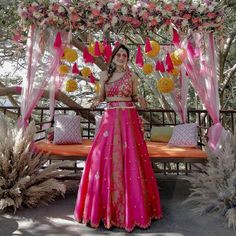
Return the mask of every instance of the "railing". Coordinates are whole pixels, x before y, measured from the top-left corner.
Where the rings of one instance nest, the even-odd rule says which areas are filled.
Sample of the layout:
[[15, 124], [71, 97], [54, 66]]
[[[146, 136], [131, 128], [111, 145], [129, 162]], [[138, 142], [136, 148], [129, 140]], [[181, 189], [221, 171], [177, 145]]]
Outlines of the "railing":
[[[140, 115], [144, 118], [144, 124], [145, 130], [147, 137], [149, 137], [152, 126], [175, 125], [179, 123], [176, 113], [172, 110], [154, 109], [150, 109], [142, 110], [138, 110]], [[94, 115], [103, 113], [105, 109], [95, 109], [77, 108], [55, 107], [55, 115], [62, 114], [81, 115], [81, 124], [83, 128], [83, 137], [90, 138], [94, 136], [95, 125]], [[201, 139], [204, 135], [206, 133], [206, 129], [212, 125], [212, 121], [208, 114], [206, 110], [187, 110], [187, 122], [197, 122], [200, 128], [199, 131], [200, 142], [202, 141]], [[49, 120], [49, 107], [38, 107], [34, 109], [31, 119], [35, 120], [37, 125], [38, 130], [44, 131], [45, 124], [51, 123], [55, 122]], [[233, 133], [235, 130], [236, 110], [220, 110], [220, 120], [225, 128]], [[0, 107], [0, 111], [6, 114], [13, 116], [16, 118], [20, 116], [20, 107], [11, 107]]]

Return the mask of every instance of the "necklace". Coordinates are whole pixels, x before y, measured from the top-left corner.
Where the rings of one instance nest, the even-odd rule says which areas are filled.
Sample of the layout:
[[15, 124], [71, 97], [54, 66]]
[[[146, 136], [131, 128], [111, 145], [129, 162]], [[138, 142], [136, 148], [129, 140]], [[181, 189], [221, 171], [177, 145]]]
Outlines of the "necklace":
[[120, 68], [116, 68], [115, 72], [120, 73], [126, 72], [125, 71], [125, 69], [123, 68], [118, 69]]

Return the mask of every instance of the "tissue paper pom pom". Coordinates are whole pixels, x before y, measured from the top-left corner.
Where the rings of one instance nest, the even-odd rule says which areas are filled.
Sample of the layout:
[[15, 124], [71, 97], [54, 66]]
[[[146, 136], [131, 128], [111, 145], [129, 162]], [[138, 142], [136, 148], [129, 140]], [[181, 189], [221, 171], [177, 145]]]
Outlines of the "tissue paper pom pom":
[[91, 74], [91, 69], [88, 67], [84, 67], [81, 71], [82, 76], [85, 77], [89, 77]]
[[65, 65], [66, 64], [61, 64], [58, 69], [59, 74], [62, 74], [63, 75], [68, 73], [70, 69], [69, 66]]
[[64, 55], [63, 58], [67, 61], [72, 63], [73, 62], [77, 60], [78, 59], [78, 55], [76, 50], [70, 48], [66, 48], [64, 51]]
[[144, 74], [151, 74], [153, 71], [153, 66], [154, 65], [150, 64], [147, 63], [143, 65], [143, 70]]
[[174, 76], [178, 76], [180, 74], [180, 70], [178, 68], [174, 67], [170, 72], [170, 74], [172, 74]]
[[66, 81], [66, 91], [69, 92], [74, 92], [78, 87], [77, 83], [74, 79], [70, 79]]
[[157, 80], [157, 89], [162, 93], [168, 93], [173, 91], [174, 87], [174, 81], [170, 78], [166, 77], [162, 77], [158, 82]]
[[153, 58], [155, 58], [158, 54], [160, 50], [160, 46], [157, 42], [153, 41], [150, 41], [152, 49], [152, 50], [146, 53], [148, 57]]

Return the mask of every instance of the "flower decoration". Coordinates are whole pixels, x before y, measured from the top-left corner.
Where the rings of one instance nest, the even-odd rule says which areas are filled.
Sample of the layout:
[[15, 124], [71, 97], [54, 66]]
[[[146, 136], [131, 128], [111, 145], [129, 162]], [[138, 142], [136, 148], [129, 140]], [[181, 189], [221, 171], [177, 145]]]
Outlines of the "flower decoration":
[[174, 89], [174, 82], [171, 78], [167, 77], [163, 77], [158, 81], [157, 82], [157, 89], [162, 93], [169, 93], [173, 91]]
[[146, 63], [144, 64], [142, 70], [143, 68], [143, 72], [145, 75], [150, 74], [153, 72], [153, 65], [148, 63]]
[[153, 58], [155, 58], [158, 54], [160, 51], [160, 46], [157, 42], [153, 41], [150, 41], [151, 47], [152, 49], [148, 52], [146, 53], [148, 57]]
[[100, 87], [100, 83], [98, 82], [96, 82], [94, 88], [96, 94], [99, 94], [101, 88]]
[[85, 77], [89, 77], [91, 74], [92, 73], [90, 68], [88, 67], [84, 67], [81, 71], [82, 76]]
[[58, 71], [60, 75], [64, 75], [68, 73], [70, 71], [70, 67], [64, 64], [61, 64], [58, 69]]
[[73, 79], [68, 79], [66, 82], [66, 88], [65, 88], [67, 92], [73, 92], [78, 89], [78, 85], [76, 81]]
[[103, 1], [92, 0], [88, 1], [86, 0], [76, 1], [76, 5], [73, 1], [67, 3], [65, 7], [63, 2], [47, 1], [29, 1], [23, 0], [18, 7], [18, 13], [22, 20], [23, 25], [25, 26], [33, 24], [41, 28], [52, 27], [62, 30], [70, 30], [71, 26], [72, 31], [85, 30], [89, 29], [94, 32], [101, 30], [105, 32], [110, 30], [112, 31], [119, 32], [119, 30], [126, 30], [125, 24], [130, 28], [138, 28], [142, 29], [144, 25], [147, 31], [152, 30], [152, 31], [166, 25], [174, 24], [177, 29], [185, 33], [188, 29], [204, 31], [220, 28], [224, 19], [224, 15], [223, 6], [215, 0], [202, 4], [202, 0], [176, 0], [171, 2], [169, 1], [159, 0], [157, 4], [155, 4], [150, 1], [142, 0], [136, 1], [131, 4], [130, 1], [123, 0]]
[[71, 63], [75, 62], [78, 58], [78, 55], [76, 50], [69, 48], [65, 48], [64, 51], [63, 59], [64, 59], [69, 62]]
[[101, 52], [96, 52], [98, 51], [94, 49], [96, 49], [95, 47], [96, 43], [91, 43], [88, 47], [88, 52], [94, 57], [101, 56], [99, 55], [103, 54], [104, 50], [104, 48], [101, 42], [97, 42], [99, 46], [99, 51]]
[[170, 72], [170, 74], [174, 76], [178, 76], [180, 74], [180, 70], [176, 67], [174, 67]]
[[180, 66], [183, 62], [180, 54], [179, 51], [175, 50], [177, 51], [172, 52], [170, 55], [171, 60], [174, 66]]

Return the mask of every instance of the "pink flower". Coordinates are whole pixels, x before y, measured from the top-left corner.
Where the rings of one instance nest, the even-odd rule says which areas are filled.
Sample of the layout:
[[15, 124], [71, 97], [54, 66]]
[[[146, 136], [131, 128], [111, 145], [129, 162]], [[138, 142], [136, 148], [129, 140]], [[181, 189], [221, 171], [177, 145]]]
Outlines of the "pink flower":
[[71, 20], [72, 22], [76, 22], [79, 18], [80, 17], [76, 14], [72, 14], [71, 16]]
[[95, 16], [99, 16], [100, 15], [100, 11], [96, 9], [92, 9], [92, 11], [91, 11], [94, 17]]
[[119, 2], [115, 4], [114, 8], [117, 12], [120, 8], [121, 10], [122, 5], [123, 4]]
[[191, 14], [185, 14], [184, 13], [183, 18], [188, 20], [191, 19]]
[[54, 11], [58, 11], [59, 7], [60, 7], [59, 4], [53, 3], [52, 6], [52, 10]]
[[135, 19], [132, 20], [132, 24], [134, 27], [138, 27], [142, 24], [141, 23], [139, 20]]
[[168, 25], [172, 24], [171, 23], [171, 19], [167, 19], [166, 21], [165, 19], [165, 24]]
[[150, 23], [151, 26], [153, 26], [157, 25], [158, 21], [157, 23], [156, 19], [152, 19]]
[[181, 2], [179, 3], [178, 4], [178, 10], [183, 11], [185, 8], [185, 4]]
[[216, 13], [212, 12], [210, 12], [206, 15], [211, 19], [216, 17]]
[[171, 4], [168, 4], [163, 8], [167, 11], [171, 11], [172, 9], [172, 5]]
[[196, 18], [192, 18], [192, 22], [195, 23], [199, 22], [200, 20], [200, 18], [198, 17], [194, 17]]
[[146, 10], [142, 16], [142, 17], [145, 21], [149, 16], [149, 14]]
[[149, 3], [148, 6], [149, 11], [150, 10], [154, 10], [156, 8], [156, 4], [152, 3]]

